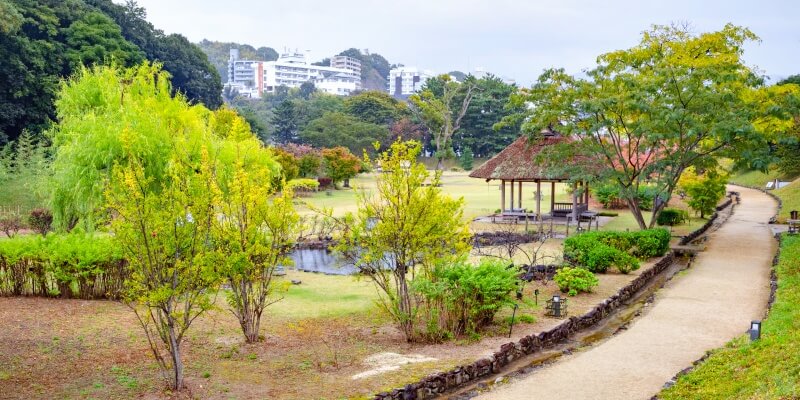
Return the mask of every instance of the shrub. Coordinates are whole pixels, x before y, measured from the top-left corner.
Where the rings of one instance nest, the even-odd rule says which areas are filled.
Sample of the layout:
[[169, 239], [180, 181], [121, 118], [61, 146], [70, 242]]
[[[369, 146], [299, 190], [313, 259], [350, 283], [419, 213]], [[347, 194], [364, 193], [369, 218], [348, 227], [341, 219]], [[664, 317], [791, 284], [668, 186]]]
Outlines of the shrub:
[[12, 214], [0, 218], [0, 231], [6, 234], [6, 236], [10, 238], [15, 236], [19, 231], [22, 227], [22, 223], [21, 219], [18, 215]]
[[293, 179], [293, 180], [286, 182], [286, 188], [295, 192], [293, 193], [305, 192], [309, 192], [318, 190], [320, 184], [318, 180], [312, 179]]
[[93, 298], [118, 298], [128, 273], [120, 248], [108, 236], [90, 235], [79, 232], [66, 234], [51, 234], [44, 237], [36, 235], [18, 236], [12, 239], [0, 240], [0, 295], [24, 295], [57, 296], [88, 299]]
[[513, 304], [512, 294], [516, 291], [519, 281], [516, 276], [516, 270], [506, 268], [506, 262], [499, 260], [483, 260], [477, 266], [461, 261], [452, 264], [440, 265], [434, 268], [430, 277], [419, 277], [412, 282], [413, 291], [424, 300], [422, 310], [427, 332], [423, 334], [432, 340], [440, 340], [463, 335], [473, 335], [481, 328], [491, 323], [495, 315], [502, 307]]
[[554, 280], [562, 292], [567, 293], [571, 296], [575, 295], [579, 292], [589, 292], [600, 283], [598, 279], [591, 271], [580, 267], [574, 268], [566, 266], [559, 269], [554, 277]]
[[671, 234], [666, 229], [661, 228], [657, 229], [652, 229], [635, 232], [631, 232], [633, 239], [634, 247], [632, 251], [633, 255], [640, 258], [646, 258], [663, 256], [669, 249], [669, 243], [671, 239]]
[[325, 177], [321, 177], [316, 180], [319, 184], [319, 188], [324, 189], [325, 189], [329, 188], [332, 184], [333, 183], [331, 178]]
[[33, 230], [42, 235], [46, 235], [51, 228], [53, 220], [53, 215], [49, 210], [42, 208], [38, 208], [31, 211], [28, 220], [29, 225]]
[[592, 272], [598, 272], [603, 273], [613, 266], [621, 253], [621, 251], [607, 245], [599, 244], [589, 249], [583, 263], [588, 270]]
[[673, 226], [678, 225], [687, 221], [688, 219], [688, 213], [684, 210], [672, 208], [666, 208], [662, 210], [657, 219], [657, 224], [661, 226]]
[[633, 232], [599, 231], [584, 233], [567, 238], [564, 242], [564, 258], [572, 264], [584, 266], [594, 272], [605, 272], [610, 268], [615, 268], [622, 273], [627, 273], [640, 267], [639, 261], [634, 257], [647, 258], [663, 256], [669, 249], [670, 233], [664, 228]]

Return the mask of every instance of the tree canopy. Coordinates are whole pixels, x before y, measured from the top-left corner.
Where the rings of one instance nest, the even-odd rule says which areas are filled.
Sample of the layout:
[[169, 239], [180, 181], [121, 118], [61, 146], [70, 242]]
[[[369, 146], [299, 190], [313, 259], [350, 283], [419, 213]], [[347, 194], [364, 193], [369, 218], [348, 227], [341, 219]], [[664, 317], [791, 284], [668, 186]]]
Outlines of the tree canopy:
[[60, 79], [68, 77], [84, 66], [113, 61], [124, 66], [133, 66], [145, 59], [161, 61], [171, 76], [173, 90], [184, 94], [189, 101], [201, 102], [214, 109], [221, 104], [221, 85], [219, 77], [202, 52], [180, 35], [165, 35], [145, 20], [145, 11], [134, 2], [118, 5], [109, 0], [41, 0], [0, 0], [0, 99], [0, 144], [18, 137], [25, 129], [37, 134], [47, 128], [56, 118], [54, 102]]
[[[644, 33], [641, 42], [632, 48], [599, 55], [597, 67], [587, 71], [585, 78], [570, 76], [561, 69], [546, 70], [531, 89], [512, 97], [512, 107], [530, 105], [530, 111], [506, 120], [525, 120], [523, 127], [536, 140], [542, 130], [549, 127], [573, 138], [571, 142], [542, 154], [554, 171], [570, 169], [575, 178], [608, 180], [617, 184], [642, 229], [653, 225], [665, 203], [659, 201], [648, 224], [643, 217], [637, 195], [641, 186], [651, 186], [663, 201], [670, 197], [683, 171], [692, 166], [702, 170], [715, 165], [717, 156], [730, 156], [754, 166], [764, 166], [768, 137], [793, 125], [791, 103], [782, 100], [797, 93], [778, 93], [742, 61], [744, 45], [758, 38], [746, 28], [726, 24], [723, 30], [695, 35], [680, 26], [656, 26]], [[764, 108], [764, 101], [773, 97], [779, 100]]]

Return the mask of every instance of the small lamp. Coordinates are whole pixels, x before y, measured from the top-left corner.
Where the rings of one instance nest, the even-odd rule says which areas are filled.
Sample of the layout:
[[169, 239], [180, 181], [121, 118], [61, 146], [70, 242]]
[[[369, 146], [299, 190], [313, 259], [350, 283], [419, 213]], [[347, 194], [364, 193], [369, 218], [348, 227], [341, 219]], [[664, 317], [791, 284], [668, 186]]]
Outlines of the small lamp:
[[755, 341], [759, 339], [760, 339], [761, 333], [761, 324], [762, 324], [760, 320], [752, 320], [750, 326], [750, 331], [749, 329], [750, 337], [751, 341]]

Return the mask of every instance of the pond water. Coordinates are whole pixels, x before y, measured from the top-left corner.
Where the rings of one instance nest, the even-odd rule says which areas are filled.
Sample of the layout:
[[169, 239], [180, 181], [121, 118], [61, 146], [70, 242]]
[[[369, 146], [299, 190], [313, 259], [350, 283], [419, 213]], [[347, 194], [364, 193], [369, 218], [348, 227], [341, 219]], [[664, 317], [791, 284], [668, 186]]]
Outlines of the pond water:
[[294, 263], [294, 268], [301, 271], [321, 273], [333, 275], [352, 275], [358, 272], [357, 268], [352, 264], [347, 262], [333, 253], [325, 249], [296, 249], [289, 254]]

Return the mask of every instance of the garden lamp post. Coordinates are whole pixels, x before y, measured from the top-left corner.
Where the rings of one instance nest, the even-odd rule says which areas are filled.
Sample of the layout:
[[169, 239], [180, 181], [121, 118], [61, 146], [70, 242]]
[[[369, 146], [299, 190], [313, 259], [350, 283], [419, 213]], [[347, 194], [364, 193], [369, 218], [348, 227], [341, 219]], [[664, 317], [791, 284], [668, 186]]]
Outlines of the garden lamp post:
[[751, 341], [755, 341], [759, 339], [760, 339], [761, 333], [761, 321], [759, 320], [752, 320], [751, 323], [749, 332]]

